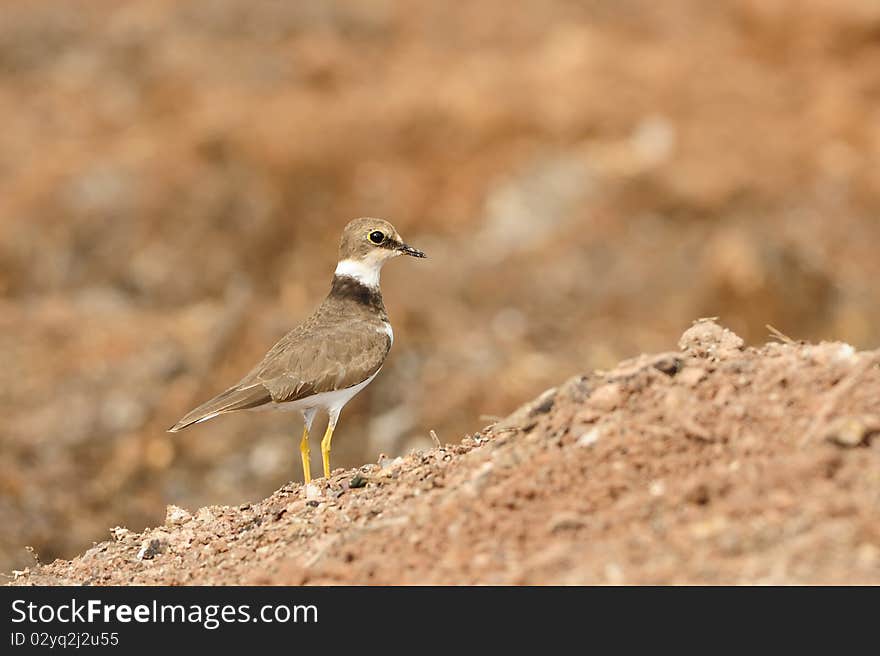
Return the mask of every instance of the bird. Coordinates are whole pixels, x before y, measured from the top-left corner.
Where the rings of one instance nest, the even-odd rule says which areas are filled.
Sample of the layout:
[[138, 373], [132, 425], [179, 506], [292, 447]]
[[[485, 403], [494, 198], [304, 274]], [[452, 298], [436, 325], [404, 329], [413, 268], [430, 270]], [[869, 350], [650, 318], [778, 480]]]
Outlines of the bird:
[[394, 335], [380, 290], [380, 272], [384, 262], [401, 255], [425, 258], [425, 253], [406, 244], [390, 222], [376, 218], [356, 218], [346, 225], [341, 236], [338, 260], [329, 293], [313, 314], [286, 334], [270, 349], [259, 363], [237, 383], [189, 412], [168, 430], [174, 432], [228, 413], [246, 410], [276, 409], [299, 411], [305, 423], [299, 446], [305, 483], [311, 482], [309, 433], [316, 414], [320, 409], [328, 414], [328, 423], [321, 444], [324, 477], [329, 479], [331, 442], [339, 416], [344, 406], [377, 376], [392, 346]]

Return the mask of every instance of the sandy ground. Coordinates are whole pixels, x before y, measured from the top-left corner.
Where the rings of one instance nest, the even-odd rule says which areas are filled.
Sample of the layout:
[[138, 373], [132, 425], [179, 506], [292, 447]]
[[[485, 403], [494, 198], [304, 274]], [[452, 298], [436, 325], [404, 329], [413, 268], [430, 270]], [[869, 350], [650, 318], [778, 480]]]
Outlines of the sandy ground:
[[288, 484], [260, 503], [187, 510], [169, 505], [165, 525], [138, 533], [114, 527], [110, 538], [70, 561], [61, 560], [15, 573], [14, 584], [437, 584], [880, 583], [880, 351], [858, 352], [844, 343], [800, 344], [776, 341], [759, 348], [745, 348], [739, 336], [711, 321], [700, 321], [682, 336], [678, 350], [623, 362], [612, 370], [581, 375], [549, 390], [508, 417], [455, 444], [437, 447], [334, 474], [307, 486]]

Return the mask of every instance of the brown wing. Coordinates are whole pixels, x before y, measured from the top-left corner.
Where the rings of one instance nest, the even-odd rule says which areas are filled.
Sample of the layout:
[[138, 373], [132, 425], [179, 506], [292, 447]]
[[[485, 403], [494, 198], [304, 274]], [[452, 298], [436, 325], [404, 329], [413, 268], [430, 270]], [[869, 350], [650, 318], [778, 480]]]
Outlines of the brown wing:
[[271, 402], [271, 397], [267, 389], [258, 384], [240, 387], [241, 384], [230, 388], [213, 398], [197, 407], [188, 413], [173, 426], [169, 430], [169, 432], [177, 432], [189, 426], [212, 418], [223, 413], [252, 408]]
[[320, 320], [304, 324], [284, 337], [267, 355], [262, 362], [242, 383], [252, 376], [252, 381], [257, 381], [269, 392], [272, 400], [279, 403], [294, 401], [314, 394], [347, 388], [362, 382], [378, 371], [389, 352], [391, 341], [381, 322], [356, 318], [343, 322], [325, 322]]
[[295, 401], [314, 394], [347, 388], [362, 382], [377, 372], [386, 358], [391, 346], [390, 336], [384, 331], [384, 322], [374, 315], [350, 311], [346, 307], [327, 300], [315, 314], [276, 343], [260, 363], [237, 384], [191, 411], [169, 430], [174, 432], [224, 413], [257, 407], [273, 402], [279, 403]]

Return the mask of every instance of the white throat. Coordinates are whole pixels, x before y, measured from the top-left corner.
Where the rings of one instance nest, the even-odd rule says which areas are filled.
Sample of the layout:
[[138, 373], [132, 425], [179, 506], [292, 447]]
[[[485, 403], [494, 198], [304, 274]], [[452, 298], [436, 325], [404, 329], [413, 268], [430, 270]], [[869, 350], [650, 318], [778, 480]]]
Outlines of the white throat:
[[372, 288], [378, 288], [380, 280], [380, 272], [383, 262], [380, 260], [358, 260], [346, 259], [339, 262], [334, 273], [339, 276], [345, 276], [353, 278], [365, 286]]

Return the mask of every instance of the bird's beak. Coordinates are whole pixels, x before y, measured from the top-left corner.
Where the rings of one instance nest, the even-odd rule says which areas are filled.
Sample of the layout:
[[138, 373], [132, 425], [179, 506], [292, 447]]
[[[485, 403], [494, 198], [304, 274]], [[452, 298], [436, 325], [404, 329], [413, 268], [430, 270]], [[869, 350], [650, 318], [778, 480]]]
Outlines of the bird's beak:
[[408, 245], [401, 242], [396, 245], [396, 249], [402, 253], [413, 257], [422, 258], [426, 258], [426, 254], [423, 252]]

